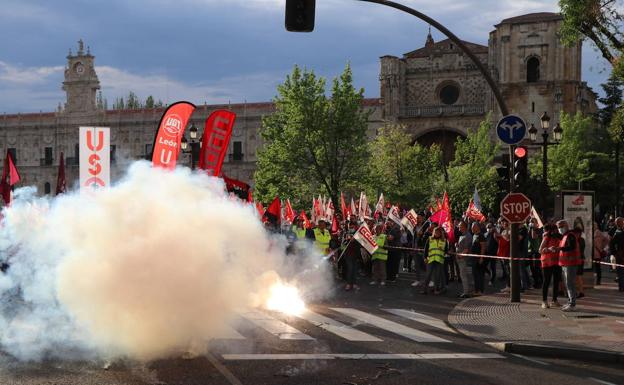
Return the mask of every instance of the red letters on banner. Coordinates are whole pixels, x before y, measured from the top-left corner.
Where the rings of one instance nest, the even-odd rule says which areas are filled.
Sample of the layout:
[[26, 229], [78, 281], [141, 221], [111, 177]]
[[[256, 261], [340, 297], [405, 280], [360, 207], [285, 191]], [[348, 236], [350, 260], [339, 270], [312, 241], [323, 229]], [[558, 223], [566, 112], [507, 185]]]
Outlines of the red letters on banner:
[[159, 124], [159, 128], [155, 138], [153, 147], [152, 164], [156, 166], [171, 170], [175, 168], [180, 148], [180, 143], [189, 119], [195, 108], [194, 104], [184, 101], [177, 102], [168, 107], [164, 113]]
[[206, 120], [199, 162], [199, 168], [207, 171], [209, 175], [216, 176], [220, 175], [222, 165], [229, 143], [233, 126], [236, 118], [236, 113], [226, 110], [216, 110]]

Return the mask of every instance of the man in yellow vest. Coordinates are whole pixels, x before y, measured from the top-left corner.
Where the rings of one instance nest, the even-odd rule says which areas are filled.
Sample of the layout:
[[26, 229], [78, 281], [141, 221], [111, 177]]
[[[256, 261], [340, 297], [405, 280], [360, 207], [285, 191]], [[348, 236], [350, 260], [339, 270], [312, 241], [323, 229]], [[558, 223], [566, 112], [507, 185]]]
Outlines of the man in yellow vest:
[[331, 235], [329, 230], [327, 228], [327, 223], [325, 219], [321, 218], [318, 222], [317, 226], [314, 230], [314, 239], [316, 248], [324, 255], [327, 255], [329, 252], [329, 243], [331, 239]]
[[369, 285], [375, 285], [379, 283], [381, 287], [385, 285], [386, 273], [386, 264], [388, 256], [388, 251], [385, 247], [386, 239], [386, 235], [383, 231], [383, 225], [378, 225], [375, 230], [375, 241], [379, 247], [373, 254], [371, 258], [372, 260], [372, 280]]
[[434, 294], [439, 294], [444, 281], [444, 257], [448, 250], [448, 245], [443, 233], [442, 228], [438, 226], [439, 227], [434, 228], [432, 235], [428, 240], [425, 247], [425, 253], [424, 257], [428, 264], [427, 274], [424, 282], [422, 294], [428, 294], [428, 284], [433, 277], [434, 285]]

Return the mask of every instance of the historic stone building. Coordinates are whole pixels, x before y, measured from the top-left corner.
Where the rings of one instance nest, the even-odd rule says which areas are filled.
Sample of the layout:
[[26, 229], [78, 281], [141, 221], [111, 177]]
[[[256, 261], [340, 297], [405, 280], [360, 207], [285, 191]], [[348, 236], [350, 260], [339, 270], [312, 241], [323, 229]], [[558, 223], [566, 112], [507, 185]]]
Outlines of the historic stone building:
[[[96, 93], [100, 87], [93, 56], [80, 41], [77, 53], [68, 55], [63, 89], [66, 93], [66, 103], [53, 112], [0, 116], [0, 152], [12, 151], [23, 180], [22, 185], [36, 185], [40, 193], [54, 192], [60, 152], [66, 156], [68, 186], [73, 186], [78, 177], [78, 126], [102, 126], [111, 128], [111, 176], [114, 181], [125, 169], [130, 161], [149, 156], [163, 108], [131, 110], [104, 110], [96, 105]], [[373, 111], [368, 125], [371, 138], [380, 126], [387, 123], [406, 124], [416, 141], [426, 145], [436, 142], [441, 144], [447, 160], [451, 158], [455, 139], [475, 127], [492, 111], [494, 121], [500, 114], [487, 84], [473, 63], [449, 40], [435, 42], [429, 34], [424, 47], [405, 54], [402, 58], [387, 56], [381, 57], [380, 86], [380, 99], [365, 99], [363, 107]], [[570, 48], [561, 46], [556, 35], [561, 16], [550, 13], [537, 13], [503, 20], [490, 34], [488, 46], [465, 43], [489, 70], [499, 85], [511, 111], [538, 125], [539, 115], [545, 110], [557, 121], [560, 112], [593, 112], [596, 108], [595, 95], [581, 79], [581, 44]], [[273, 103], [261, 103], [220, 105], [199, 105], [188, 124], [194, 124], [201, 130], [208, 115], [215, 109], [229, 108], [238, 114], [224, 166], [224, 172], [231, 177], [253, 183], [257, 149], [262, 146], [259, 130], [262, 117], [273, 112]], [[182, 155], [179, 163], [190, 164], [189, 155]]]
[[[492, 93], [485, 80], [473, 62], [449, 39], [435, 42], [429, 33], [424, 47], [405, 54], [400, 58], [393, 56], [382, 56], [380, 78], [383, 119], [406, 125], [416, 141], [426, 145], [436, 142], [441, 144], [447, 159], [453, 156], [453, 143], [458, 136], [464, 136], [467, 130], [476, 128], [491, 110], [493, 122], [497, 122], [501, 115]], [[534, 123], [539, 128], [539, 117], [545, 111], [557, 122], [561, 111], [590, 113], [596, 110], [596, 96], [581, 78], [581, 42], [573, 47], [563, 47], [556, 36], [562, 19], [560, 15], [553, 13], [535, 13], [502, 20], [490, 34], [488, 46], [464, 42], [488, 70], [498, 84], [510, 112], [522, 116], [528, 124]]]

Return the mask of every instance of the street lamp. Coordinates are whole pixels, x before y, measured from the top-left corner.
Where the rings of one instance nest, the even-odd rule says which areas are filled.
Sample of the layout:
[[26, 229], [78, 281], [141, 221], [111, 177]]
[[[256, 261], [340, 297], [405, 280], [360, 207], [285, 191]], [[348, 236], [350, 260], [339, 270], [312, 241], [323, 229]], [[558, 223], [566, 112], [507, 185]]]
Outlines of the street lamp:
[[201, 137], [198, 141], [198, 131], [197, 127], [193, 123], [188, 131], [189, 133], [190, 140], [186, 139], [186, 135], [182, 137], [181, 144], [181, 149], [183, 153], [189, 153], [191, 156], [191, 169], [195, 170], [195, 166], [199, 158], [201, 145]]
[[[528, 130], [530, 139], [535, 145], [542, 146], [542, 152], [543, 156], [542, 163], [542, 195], [546, 201], [548, 195], [547, 172], [547, 168], [548, 162], [547, 153], [548, 146], [558, 145], [561, 140], [563, 131], [558, 122], [553, 129], [553, 142], [549, 142], [549, 131], [551, 118], [545, 111], [540, 118], [540, 123], [542, 130], [542, 143], [536, 143], [538, 134], [538, 130], [533, 123]], [[544, 212], [546, 212], [546, 204], [544, 204]]]

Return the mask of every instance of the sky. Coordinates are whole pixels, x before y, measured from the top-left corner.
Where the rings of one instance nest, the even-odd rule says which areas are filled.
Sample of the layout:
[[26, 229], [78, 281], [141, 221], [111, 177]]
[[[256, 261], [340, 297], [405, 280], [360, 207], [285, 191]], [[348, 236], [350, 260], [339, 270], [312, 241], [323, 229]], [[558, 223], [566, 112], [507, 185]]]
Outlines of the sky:
[[[0, 113], [52, 111], [66, 98], [61, 86], [68, 50], [76, 51], [78, 40], [82, 38], [94, 56], [103, 95], [111, 106], [117, 97], [126, 97], [131, 90], [143, 100], [149, 95], [166, 103], [182, 100], [208, 104], [270, 101], [276, 94], [276, 89], [296, 63], [328, 79], [338, 76], [348, 62], [352, 66], [355, 86], [364, 88], [366, 97], [379, 97], [379, 57], [386, 55], [398, 56], [423, 46], [429, 25], [412, 16], [384, 6], [353, 0], [317, 0], [316, 25], [313, 33], [288, 33], [284, 27], [284, 0], [3, 0], [0, 22]], [[463, 40], [487, 45], [488, 33], [504, 18], [535, 12], [557, 12], [557, 0], [400, 0], [404, 4], [413, 7], [442, 23]], [[597, 92], [608, 76], [609, 66], [589, 44], [584, 44], [583, 77]], [[435, 29], [432, 33], [436, 41], [444, 39]]]

